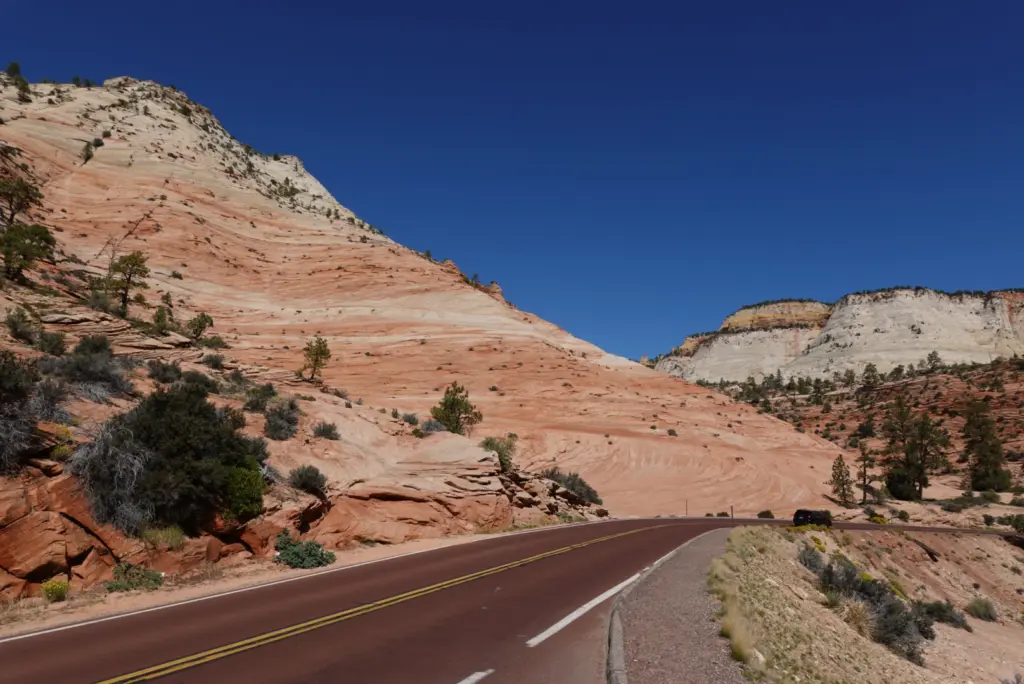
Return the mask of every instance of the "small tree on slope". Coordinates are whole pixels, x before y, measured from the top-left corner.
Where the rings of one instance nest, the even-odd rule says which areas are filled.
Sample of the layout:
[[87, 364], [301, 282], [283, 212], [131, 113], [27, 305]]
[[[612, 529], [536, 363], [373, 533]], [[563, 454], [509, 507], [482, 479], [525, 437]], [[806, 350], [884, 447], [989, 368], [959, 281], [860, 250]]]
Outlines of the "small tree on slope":
[[853, 501], [854, 497], [853, 484], [851, 477], [850, 471], [842, 455], [838, 455], [833, 463], [832, 472], [832, 478], [827, 484], [831, 485], [833, 493], [837, 499], [845, 505], [850, 505]]
[[449, 432], [462, 435], [470, 435], [474, 426], [482, 421], [483, 415], [468, 401], [468, 391], [454, 381], [447, 389], [439, 405], [431, 409], [431, 416], [442, 424]]

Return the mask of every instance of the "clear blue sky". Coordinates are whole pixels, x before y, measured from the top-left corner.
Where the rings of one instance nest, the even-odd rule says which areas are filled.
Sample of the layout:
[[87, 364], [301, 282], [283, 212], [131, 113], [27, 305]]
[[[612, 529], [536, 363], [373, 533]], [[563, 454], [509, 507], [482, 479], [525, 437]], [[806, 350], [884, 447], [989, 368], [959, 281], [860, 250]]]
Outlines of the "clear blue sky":
[[606, 2], [266, 2], [261, 0], [158, 3], [31, 0], [6, 6], [1, 60], [19, 60], [29, 79], [130, 75], [174, 84], [211, 109], [235, 136], [262, 151], [295, 153], [341, 202], [403, 244], [454, 260], [465, 272], [500, 282], [510, 300], [611, 351], [633, 357], [665, 351], [690, 332], [712, 328], [740, 304], [780, 297], [835, 298], [849, 291], [903, 283], [954, 290], [1024, 286], [1024, 3], [1017, 0], [956, 1]]

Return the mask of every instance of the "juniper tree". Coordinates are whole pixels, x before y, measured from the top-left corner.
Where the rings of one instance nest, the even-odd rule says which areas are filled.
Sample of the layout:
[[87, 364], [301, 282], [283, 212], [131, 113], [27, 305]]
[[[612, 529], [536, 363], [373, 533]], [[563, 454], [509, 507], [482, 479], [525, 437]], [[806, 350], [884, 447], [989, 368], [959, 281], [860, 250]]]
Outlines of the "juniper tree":
[[832, 477], [830, 481], [826, 483], [832, 487], [832, 491], [835, 496], [842, 504], [847, 505], [851, 504], [854, 498], [853, 483], [849, 468], [841, 454], [833, 461], [832, 472]]

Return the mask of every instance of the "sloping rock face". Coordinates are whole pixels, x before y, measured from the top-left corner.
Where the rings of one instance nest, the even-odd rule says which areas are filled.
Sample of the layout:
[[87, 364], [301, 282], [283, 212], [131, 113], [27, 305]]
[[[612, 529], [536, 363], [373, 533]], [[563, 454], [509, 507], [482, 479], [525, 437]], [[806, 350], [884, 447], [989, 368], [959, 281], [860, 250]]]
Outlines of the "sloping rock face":
[[[519, 434], [517, 462], [527, 471], [554, 466], [580, 472], [618, 515], [719, 511], [733, 503], [738, 513], [792, 508], [819, 502], [835, 447], [725, 398], [605, 352], [504, 301], [498, 286], [469, 283], [453, 263], [441, 264], [390, 240], [336, 201], [292, 156], [263, 155], [233, 139], [207, 110], [180, 91], [123, 77], [91, 89], [49, 85], [32, 85], [32, 104], [17, 103], [15, 89], [0, 76], [1, 139], [21, 149], [46, 198], [36, 220], [53, 227], [62, 250], [78, 256], [86, 273], [103, 274], [113, 244], [121, 254], [138, 249], [149, 256], [149, 301], [169, 296], [179, 321], [208, 311], [226, 342], [227, 366], [293, 394], [316, 394], [315, 401], [304, 401], [299, 437], [271, 444], [271, 462], [283, 471], [305, 463], [317, 465], [333, 484], [332, 501], [343, 495], [328, 531], [321, 520], [310, 532], [334, 540], [360, 537], [360, 515], [384, 530], [388, 539], [484, 527], [541, 507], [506, 506], [494, 493], [468, 494], [458, 489], [484, 453], [472, 444], [485, 436]], [[197, 361], [201, 354], [164, 340], [157, 346], [119, 320], [111, 320], [67, 302], [40, 308], [48, 328], [76, 336], [99, 329], [113, 336], [117, 350], [141, 357]], [[485, 418], [472, 440], [436, 435], [420, 440], [390, 410], [426, 416], [453, 380], [465, 386]], [[333, 358], [322, 374], [326, 386], [346, 389], [353, 406], [295, 380], [305, 341], [318, 332], [328, 340]], [[399, 503], [360, 492], [363, 485], [426, 492], [428, 500]], [[310, 426], [320, 419], [337, 423], [341, 440], [313, 439]], [[82, 156], [83, 140], [104, 139], [87, 163]], [[133, 304], [131, 314], [149, 320], [153, 308]]]
[[819, 377], [851, 369], [859, 373], [870, 362], [884, 373], [898, 365], [916, 365], [934, 350], [947, 363], [987, 363], [995, 358], [1024, 354], [1024, 293], [1013, 291], [982, 293], [948, 294], [922, 288], [909, 288], [848, 295], [832, 306], [815, 302], [780, 303], [740, 310], [727, 318], [719, 331], [688, 341], [657, 363], [656, 370], [690, 380], [739, 381], [780, 371], [784, 377], [804, 376]]

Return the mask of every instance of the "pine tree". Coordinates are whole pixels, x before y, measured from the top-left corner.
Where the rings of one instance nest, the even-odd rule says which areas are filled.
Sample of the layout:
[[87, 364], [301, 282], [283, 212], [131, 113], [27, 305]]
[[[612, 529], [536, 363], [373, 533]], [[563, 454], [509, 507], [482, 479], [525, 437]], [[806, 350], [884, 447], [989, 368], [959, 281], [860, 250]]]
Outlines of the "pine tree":
[[881, 379], [877, 369], [876, 365], [872, 363], [868, 363], [863, 370], [862, 381], [863, 385], [867, 387], [875, 387], [880, 383]]
[[832, 479], [825, 484], [831, 485], [833, 494], [844, 505], [851, 505], [854, 499], [853, 483], [851, 477], [850, 471], [841, 453], [833, 462], [832, 473]]
[[331, 357], [331, 353], [328, 347], [327, 342], [323, 337], [317, 335], [305, 345], [304, 352], [304, 356], [306, 360], [306, 364], [299, 372], [301, 376], [302, 370], [309, 369], [311, 380], [316, 378], [320, 371]]
[[148, 285], [144, 281], [150, 272], [147, 266], [147, 257], [139, 250], [114, 260], [109, 268], [108, 285], [113, 292], [119, 297], [121, 302], [120, 311], [123, 317], [127, 316], [129, 300], [133, 289], [148, 289]]
[[456, 382], [447, 388], [439, 405], [431, 409], [431, 416], [443, 425], [449, 433], [464, 435], [470, 435], [474, 426], [482, 420], [483, 416], [468, 400], [468, 391]]
[[923, 498], [923, 489], [928, 485], [928, 475], [946, 464], [945, 449], [948, 445], [948, 435], [926, 415], [918, 419], [914, 418], [904, 395], [899, 395], [887, 413], [883, 425], [883, 434], [887, 439], [887, 446], [883, 461], [886, 485], [893, 496], [899, 499], [912, 500]]
[[965, 483], [972, 491], [1004, 491], [1012, 485], [1011, 472], [1005, 468], [1006, 461], [1002, 448], [1002, 444], [996, 432], [994, 423], [990, 415], [988, 402], [974, 401], [967, 408], [963, 430], [964, 446], [964, 455], [969, 463], [969, 471]]
[[862, 504], [867, 502], [868, 491], [872, 482], [876, 481], [877, 477], [872, 474], [871, 469], [876, 465], [877, 459], [862, 440], [859, 445], [860, 453], [856, 460], [859, 485], [862, 490]]

